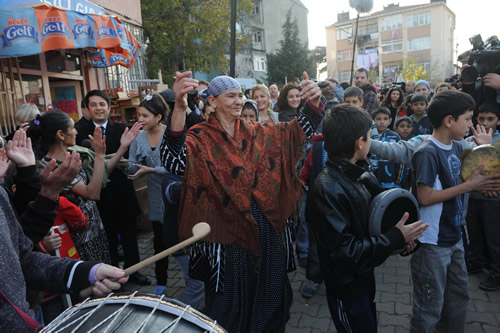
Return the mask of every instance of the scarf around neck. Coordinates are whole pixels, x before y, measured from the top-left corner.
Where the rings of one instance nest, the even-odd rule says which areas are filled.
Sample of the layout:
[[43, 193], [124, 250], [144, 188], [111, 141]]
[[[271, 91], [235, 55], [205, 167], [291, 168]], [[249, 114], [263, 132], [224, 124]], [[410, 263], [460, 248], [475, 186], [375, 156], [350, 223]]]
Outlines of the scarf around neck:
[[206, 122], [193, 126], [187, 133], [185, 145], [187, 150], [186, 165], [181, 197], [179, 220], [179, 233], [181, 237], [192, 237], [192, 227], [199, 222], [207, 222], [211, 227], [211, 232], [205, 240], [215, 243], [228, 244], [236, 244], [256, 254], [259, 254], [259, 231], [258, 226], [251, 213], [251, 203], [254, 199], [276, 232], [281, 232], [285, 221], [291, 214], [303, 190], [303, 185], [296, 173], [296, 165], [301, 157], [300, 147], [306, 137], [297, 120], [286, 123], [279, 123], [268, 125], [260, 123], [251, 124], [241, 119], [236, 120], [234, 137], [230, 137], [213, 114]]

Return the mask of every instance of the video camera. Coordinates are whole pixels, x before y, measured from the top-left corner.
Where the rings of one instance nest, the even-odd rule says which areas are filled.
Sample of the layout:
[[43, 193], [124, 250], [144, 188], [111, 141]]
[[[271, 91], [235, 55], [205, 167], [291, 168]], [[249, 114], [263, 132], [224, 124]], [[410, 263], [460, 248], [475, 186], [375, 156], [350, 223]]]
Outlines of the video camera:
[[481, 35], [477, 34], [468, 39], [474, 48], [470, 52], [469, 60], [468, 63], [469, 67], [464, 68], [461, 74], [461, 78], [463, 82], [474, 82], [476, 91], [483, 88], [483, 82], [482, 78], [489, 73], [493, 73], [500, 74], [500, 42], [496, 36], [492, 36], [483, 42]]

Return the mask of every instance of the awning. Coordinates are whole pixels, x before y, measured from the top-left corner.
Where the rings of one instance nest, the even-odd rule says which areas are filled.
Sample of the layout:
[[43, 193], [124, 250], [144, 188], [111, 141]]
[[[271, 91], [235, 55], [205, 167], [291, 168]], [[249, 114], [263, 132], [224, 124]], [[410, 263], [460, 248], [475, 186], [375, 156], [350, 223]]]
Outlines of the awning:
[[50, 50], [63, 49], [86, 48], [90, 49], [89, 60], [94, 67], [104, 67], [120, 65], [131, 69], [137, 57], [140, 44], [124, 26], [118, 18], [109, 16], [92, 14], [85, 14], [75, 11], [42, 5], [37, 7], [5, 7], [0, 9], [0, 58], [17, 57], [39, 54]]

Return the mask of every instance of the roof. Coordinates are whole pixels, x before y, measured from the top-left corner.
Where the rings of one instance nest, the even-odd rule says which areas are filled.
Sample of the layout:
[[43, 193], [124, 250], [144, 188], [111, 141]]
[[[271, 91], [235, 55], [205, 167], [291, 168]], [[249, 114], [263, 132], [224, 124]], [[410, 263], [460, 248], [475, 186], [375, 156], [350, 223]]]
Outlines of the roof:
[[[433, 3], [425, 3], [416, 5], [404, 6], [396, 6], [388, 8], [384, 8], [383, 10], [375, 12], [365, 16], [360, 16], [360, 21], [368, 20], [376, 17], [383, 16], [394, 13], [397, 13], [414, 9], [418, 8], [422, 8], [429, 7], [437, 5], [444, 5], [451, 11], [446, 5], [446, 3], [442, 2], [435, 2]], [[326, 27], [343, 25], [352, 22], [356, 22], [355, 16], [354, 18], [344, 21], [337, 22]]]

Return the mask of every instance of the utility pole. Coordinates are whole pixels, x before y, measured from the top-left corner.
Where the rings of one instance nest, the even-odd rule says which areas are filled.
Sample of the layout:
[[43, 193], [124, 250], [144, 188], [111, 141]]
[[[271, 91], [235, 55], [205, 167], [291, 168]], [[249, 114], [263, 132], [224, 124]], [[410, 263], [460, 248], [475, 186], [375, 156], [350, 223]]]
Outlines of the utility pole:
[[233, 77], [234, 79], [235, 75], [235, 67], [236, 35], [236, 12], [237, 0], [231, 0], [231, 29], [230, 44], [231, 42], [230, 49], [230, 65], [229, 76]]

